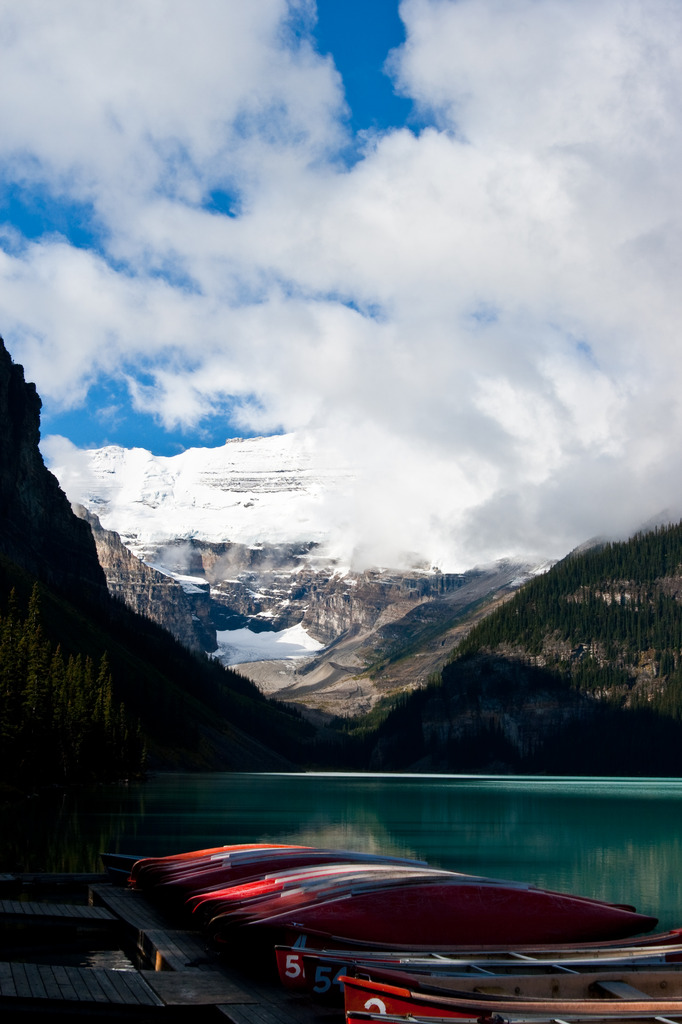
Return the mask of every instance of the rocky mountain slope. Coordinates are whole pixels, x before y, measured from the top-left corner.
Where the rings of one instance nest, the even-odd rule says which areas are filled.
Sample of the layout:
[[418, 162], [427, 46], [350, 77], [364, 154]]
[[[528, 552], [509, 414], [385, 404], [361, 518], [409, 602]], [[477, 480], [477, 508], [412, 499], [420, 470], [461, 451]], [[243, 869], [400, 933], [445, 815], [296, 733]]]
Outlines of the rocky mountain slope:
[[[477, 603], [514, 589], [536, 569], [528, 565], [505, 563], [464, 573], [444, 573], [432, 567], [415, 565], [400, 570], [356, 569], [342, 561], [329, 511], [349, 477], [349, 469], [319, 465], [314, 448], [293, 435], [230, 441], [217, 449], [192, 449], [174, 457], [159, 457], [140, 449], [106, 448], [81, 452], [68, 445], [53, 453], [52, 466], [73, 501], [81, 503], [110, 536], [114, 531], [128, 550], [147, 565], [147, 570], [97, 541], [110, 588], [135, 608], [164, 624], [186, 643], [197, 644], [230, 664], [237, 664], [263, 691], [329, 715], [356, 713], [370, 708], [389, 691], [422, 686], [428, 673], [441, 667], [448, 648], [448, 632]], [[239, 650], [244, 630], [281, 632], [300, 626], [322, 651], [312, 657], [255, 661]], [[388, 666], [404, 658], [423, 641], [437, 645], [430, 659], [417, 658], [409, 673], [387, 671]], [[147, 576], [150, 569], [180, 583], [194, 607], [191, 624], [178, 611], [177, 588]]]
[[210, 617], [210, 597], [208, 584], [193, 580], [183, 585], [171, 576], [156, 570], [139, 559], [122, 543], [118, 533], [103, 529], [97, 517], [78, 504], [72, 511], [90, 526], [95, 543], [99, 563], [104, 573], [109, 593], [125, 602], [129, 608], [164, 627], [189, 649], [203, 651], [215, 649], [215, 632]]

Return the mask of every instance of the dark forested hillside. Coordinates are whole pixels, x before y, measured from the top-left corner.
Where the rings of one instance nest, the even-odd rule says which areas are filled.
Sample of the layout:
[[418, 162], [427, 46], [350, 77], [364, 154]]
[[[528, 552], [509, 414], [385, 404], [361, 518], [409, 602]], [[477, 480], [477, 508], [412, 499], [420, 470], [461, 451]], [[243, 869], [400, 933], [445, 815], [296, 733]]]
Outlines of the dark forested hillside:
[[671, 525], [584, 553], [570, 555], [545, 575], [530, 582], [510, 601], [477, 625], [458, 648], [455, 655], [456, 660], [483, 650], [516, 654], [529, 663], [553, 669], [580, 692], [593, 693], [622, 705], [648, 707], [677, 717], [681, 709], [678, 688], [682, 635], [682, 525]]
[[118, 777], [135, 774], [146, 767], [236, 770], [287, 770], [307, 761], [314, 731], [290, 710], [264, 699], [250, 681], [207, 658], [193, 654], [161, 629], [114, 601], [83, 610], [0, 555], [0, 761], [4, 780], [21, 785]]
[[516, 595], [475, 626], [453, 653], [440, 678], [387, 715], [372, 738], [370, 755], [374, 767], [417, 767], [444, 770], [489, 770], [591, 774], [682, 775], [682, 525], [672, 525], [570, 556], [520, 589]]

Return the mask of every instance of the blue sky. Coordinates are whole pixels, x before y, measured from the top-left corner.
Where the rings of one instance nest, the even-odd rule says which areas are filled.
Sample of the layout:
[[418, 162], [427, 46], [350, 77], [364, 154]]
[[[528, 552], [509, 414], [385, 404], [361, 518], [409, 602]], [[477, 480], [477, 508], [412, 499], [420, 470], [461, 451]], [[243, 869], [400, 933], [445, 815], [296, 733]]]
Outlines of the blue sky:
[[445, 549], [459, 566], [536, 548], [553, 557], [595, 534], [621, 535], [666, 510], [682, 511], [682, 484], [676, 471], [682, 425], [679, 286], [682, 131], [682, 7], [659, 0], [430, 0], [170, 0], [24, 1], [0, 4], [0, 45], [4, 86], [0, 97], [0, 332], [43, 398], [42, 449], [53, 465], [76, 448], [116, 443], [170, 455], [193, 445], [221, 445], [227, 437], [298, 431], [332, 463], [353, 464], [357, 481], [344, 510], [363, 543], [391, 536], [396, 550]]
[[[345, 158], [355, 159], [353, 139], [367, 129], [384, 131], [409, 123], [414, 126], [420, 123], [409, 98], [398, 96], [384, 67], [389, 51], [405, 42], [404, 26], [399, 16], [397, 0], [318, 0], [311, 41], [321, 55], [329, 54], [342, 77], [351, 139]], [[90, 384], [86, 394], [76, 407], [62, 409], [47, 396], [43, 399], [42, 433], [63, 434], [80, 447], [96, 447], [113, 443], [128, 447], [145, 447], [159, 454], [171, 455], [193, 445], [218, 445], [228, 437], [254, 434], [232, 426], [229, 419], [230, 402], [224, 404], [217, 415], [212, 412], [197, 426], [170, 430], [152, 414], [143, 414], [134, 408], [126, 381], [116, 376], [104, 376]], [[27, 239], [36, 240], [58, 234], [74, 246], [102, 253], [101, 234], [103, 229], [90, 203], [69, 202], [39, 185], [22, 186], [21, 182], [5, 180], [0, 196], [0, 219]], [[230, 202], [223, 192], [212, 205], [221, 212], [227, 212]]]

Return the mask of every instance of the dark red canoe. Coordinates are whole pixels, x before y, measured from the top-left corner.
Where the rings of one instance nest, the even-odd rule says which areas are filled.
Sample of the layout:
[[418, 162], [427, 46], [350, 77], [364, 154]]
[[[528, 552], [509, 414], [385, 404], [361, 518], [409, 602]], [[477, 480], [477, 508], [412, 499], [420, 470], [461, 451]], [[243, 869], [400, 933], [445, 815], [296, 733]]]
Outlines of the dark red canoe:
[[[347, 887], [326, 898], [301, 890], [299, 898], [288, 892], [279, 910], [276, 897], [262, 904], [244, 927], [290, 934], [296, 932], [336, 940], [374, 945], [397, 945], [466, 946], [566, 942], [584, 942], [620, 938], [653, 930], [657, 919], [620, 906], [536, 888], [528, 884], [484, 880], [453, 873], [452, 878], [373, 879], [364, 885], [351, 879]], [[229, 912], [210, 921], [209, 930], [218, 941], [223, 929], [230, 929], [235, 923]]]

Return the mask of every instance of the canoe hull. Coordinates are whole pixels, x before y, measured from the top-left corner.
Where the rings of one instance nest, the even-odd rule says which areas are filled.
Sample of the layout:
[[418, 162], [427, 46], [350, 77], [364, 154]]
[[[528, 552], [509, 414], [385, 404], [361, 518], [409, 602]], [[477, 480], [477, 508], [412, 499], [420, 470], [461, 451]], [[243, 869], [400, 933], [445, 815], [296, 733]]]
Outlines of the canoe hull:
[[[397, 945], [466, 946], [572, 942], [576, 943], [627, 937], [652, 930], [658, 919], [615, 906], [538, 889], [502, 885], [435, 882], [424, 882], [355, 893], [351, 892], [327, 901], [302, 904], [284, 912], [260, 917], [247, 926], [293, 931], [354, 942]], [[211, 923], [220, 932], [219, 919]]]
[[682, 998], [652, 997], [643, 993], [641, 998], [549, 998], [525, 999], [521, 997], [476, 995], [463, 992], [450, 995], [434, 994], [372, 980], [347, 977], [340, 978], [344, 986], [345, 1009], [347, 1013], [367, 1012], [378, 1015], [395, 1015], [421, 1018], [472, 1019], [503, 1017], [507, 1019], [534, 1016], [565, 1020], [588, 1016], [618, 1019], [625, 1017], [682, 1015]]

